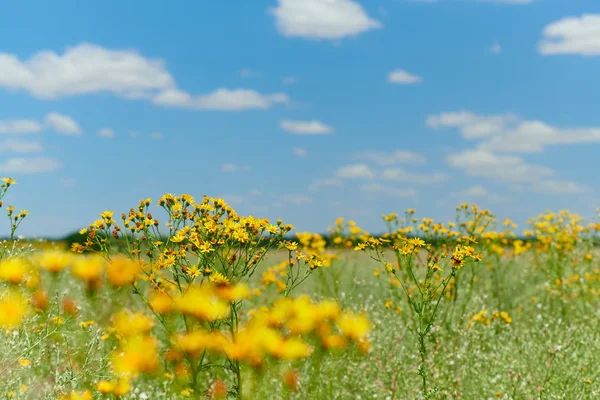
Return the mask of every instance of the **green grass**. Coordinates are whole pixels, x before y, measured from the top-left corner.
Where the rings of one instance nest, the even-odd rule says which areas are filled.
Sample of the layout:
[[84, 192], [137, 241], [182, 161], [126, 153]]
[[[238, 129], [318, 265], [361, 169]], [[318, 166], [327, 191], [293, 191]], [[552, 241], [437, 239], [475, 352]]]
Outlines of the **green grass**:
[[[445, 298], [427, 343], [430, 386], [438, 391], [431, 398], [450, 399], [592, 399], [600, 397], [600, 300], [600, 282], [585, 278], [585, 271], [594, 275], [594, 263], [585, 263], [570, 268], [581, 275], [581, 282], [573, 281], [564, 289], [570, 298], [564, 299], [546, 287], [554, 284], [539, 267], [535, 269], [531, 255], [524, 255], [514, 259], [502, 259], [491, 264], [485, 261], [465, 268], [459, 278], [463, 281], [455, 301]], [[374, 325], [370, 338], [374, 346], [367, 355], [351, 351], [295, 363], [272, 363], [265, 373], [245, 369], [245, 391], [251, 399], [413, 399], [421, 398], [421, 379], [416, 372], [420, 361], [414, 325], [408, 303], [397, 288], [389, 285], [386, 276], [375, 277], [374, 271], [379, 265], [361, 253], [347, 252], [330, 268], [315, 271], [293, 295], [308, 294], [314, 299], [335, 298], [343, 308], [367, 313]], [[40, 331], [6, 332], [0, 343], [0, 396], [15, 392], [15, 398], [56, 399], [58, 391], [91, 388], [96, 381], [109, 378], [108, 355], [115, 344], [113, 339], [104, 340], [100, 337], [114, 308], [140, 306], [126, 292], [117, 297], [101, 290], [94, 300], [86, 296], [80, 285], [67, 274], [51, 284], [49, 290], [56, 316], [62, 298], [66, 295], [77, 300], [81, 310], [77, 317], [64, 316], [64, 323], [59, 325], [38, 315], [34, 317]], [[134, 389], [124, 399], [139, 399], [142, 392], [151, 399], [181, 399], [180, 388], [161, 374], [154, 377], [145, 377], [134, 382]], [[489, 327], [479, 323], [467, 329], [467, 317], [482, 310], [508, 312], [513, 321], [509, 324], [494, 321]], [[301, 388], [294, 393], [283, 388], [281, 375], [290, 368], [298, 370]], [[278, 295], [272, 290], [256, 300], [254, 307]], [[283, 256], [275, 253], [260, 269], [272, 265]], [[78, 324], [87, 320], [95, 320], [97, 324], [83, 330]], [[32, 360], [32, 366], [21, 367], [17, 361], [21, 358]], [[208, 385], [215, 376], [206, 374], [199, 377]], [[470, 295], [468, 286], [473, 270], [476, 274]], [[387, 300], [392, 300], [394, 307], [384, 307]], [[21, 393], [19, 388], [24, 383], [29, 389]], [[194, 393], [191, 398], [203, 398], [202, 393]], [[253, 277], [256, 286], [261, 271]], [[403, 309], [402, 313], [395, 312], [396, 305]]]

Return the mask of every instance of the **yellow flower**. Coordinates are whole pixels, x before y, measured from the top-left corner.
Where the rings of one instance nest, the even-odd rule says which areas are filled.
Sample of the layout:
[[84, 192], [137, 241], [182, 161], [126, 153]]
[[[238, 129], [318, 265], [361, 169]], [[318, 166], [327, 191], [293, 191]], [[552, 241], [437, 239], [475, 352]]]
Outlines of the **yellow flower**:
[[114, 314], [112, 318], [112, 326], [122, 335], [126, 337], [135, 336], [148, 333], [154, 327], [154, 322], [151, 317], [141, 312], [120, 311]]
[[238, 285], [233, 285], [217, 286], [215, 289], [215, 294], [220, 298], [224, 300], [229, 301], [240, 300], [244, 298], [247, 298], [249, 294], [249, 290], [247, 286], [243, 284], [236, 284]]
[[7, 328], [12, 328], [17, 327], [26, 316], [29, 310], [29, 308], [26, 300], [20, 293], [13, 291], [8, 291], [0, 300], [0, 327]]
[[25, 367], [30, 366], [32, 362], [28, 359], [27, 359], [22, 358], [18, 360], [20, 366]]
[[5, 177], [1, 179], [6, 185], [7, 186], [9, 186], [17, 183], [16, 180], [13, 179], [8, 177]]
[[337, 321], [337, 325], [344, 335], [356, 342], [366, 338], [371, 328], [370, 321], [363, 315], [355, 315], [351, 313], [345, 313], [340, 316]]
[[107, 266], [106, 272], [107, 278], [110, 284], [117, 287], [122, 286], [129, 285], [135, 282], [136, 278], [141, 270], [141, 266], [139, 262], [124, 256], [118, 256], [113, 258]]
[[59, 396], [59, 400], [91, 400], [93, 399], [92, 394], [89, 390], [84, 390], [86, 391], [74, 391], [69, 394], [70, 395], [64, 396]]
[[0, 261], [0, 280], [11, 283], [16, 284], [22, 282], [25, 277], [26, 273], [28, 269], [28, 266], [25, 260], [21, 258], [11, 258], [11, 259]]
[[111, 381], [102, 380], [96, 383], [96, 388], [100, 393], [105, 394], [112, 393], [116, 386], [116, 383]]
[[113, 367], [116, 373], [122, 376], [135, 376], [145, 372], [152, 372], [157, 369], [159, 364], [158, 355], [158, 346], [155, 339], [149, 336], [138, 336], [130, 339], [124, 344], [120, 352], [113, 355], [112, 360]]
[[130, 392], [131, 390], [131, 385], [129, 380], [127, 379], [120, 379], [116, 384], [115, 388], [113, 390], [113, 394], [118, 397], [122, 396]]
[[80, 322], [79, 325], [81, 328], [86, 329], [91, 326], [95, 325], [95, 321], [91, 320], [87, 320], [89, 321]]
[[67, 267], [70, 263], [73, 256], [68, 253], [64, 252], [56, 251], [44, 251], [36, 260], [40, 267], [44, 269], [53, 273], [57, 273], [61, 271]]
[[174, 305], [173, 299], [167, 293], [161, 292], [154, 292], [149, 298], [149, 303], [152, 310], [160, 314], [164, 314], [169, 312], [173, 309]]
[[213, 321], [227, 317], [229, 314], [229, 305], [215, 295], [212, 289], [206, 285], [201, 286], [190, 286], [183, 295], [175, 299], [176, 308], [181, 312], [185, 314], [192, 315], [202, 320]]
[[177, 336], [174, 340], [175, 346], [182, 351], [191, 355], [196, 356], [206, 349], [218, 350], [224, 346], [225, 342], [225, 338], [216, 333], [214, 334], [199, 330]]
[[101, 275], [105, 262], [101, 257], [97, 256], [83, 256], [75, 258], [75, 259], [71, 267], [71, 271], [74, 276], [79, 279], [88, 283], [92, 283], [100, 280]]
[[217, 285], [227, 285], [229, 284], [229, 280], [227, 277], [220, 273], [215, 271], [209, 277], [209, 281]]

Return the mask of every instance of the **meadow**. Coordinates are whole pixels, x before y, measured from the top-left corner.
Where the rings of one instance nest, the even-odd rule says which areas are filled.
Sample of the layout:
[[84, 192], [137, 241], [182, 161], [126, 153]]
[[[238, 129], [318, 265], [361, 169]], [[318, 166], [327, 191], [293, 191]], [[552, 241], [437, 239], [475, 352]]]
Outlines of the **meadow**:
[[18, 239], [18, 227], [29, 213], [1, 203], [2, 198], [16, 181], [5, 177], [0, 188], [0, 205], [11, 222], [11, 237], [0, 246], [0, 370], [0, 395], [8, 399], [418, 399], [592, 399], [600, 397], [600, 268], [597, 248], [600, 224], [562, 210], [532, 217], [524, 231], [510, 220], [498, 221], [491, 211], [466, 204], [457, 206], [456, 221], [438, 222], [418, 215], [418, 209], [382, 216], [382, 235], [373, 236], [349, 220], [333, 220], [328, 235], [295, 231], [288, 223], [239, 215], [221, 199], [166, 194], [158, 200], [144, 199], [124, 212], [99, 210], [99, 218], [80, 231], [81, 240], [68, 248], [56, 244]]

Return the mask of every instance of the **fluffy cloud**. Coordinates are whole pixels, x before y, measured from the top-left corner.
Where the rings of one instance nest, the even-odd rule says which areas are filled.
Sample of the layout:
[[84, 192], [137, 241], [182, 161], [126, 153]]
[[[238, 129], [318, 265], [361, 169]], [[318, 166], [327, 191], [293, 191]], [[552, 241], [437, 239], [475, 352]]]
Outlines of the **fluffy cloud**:
[[378, 184], [369, 184], [367, 185], [362, 185], [359, 189], [363, 192], [370, 193], [374, 193], [386, 195], [392, 197], [397, 197], [401, 198], [408, 197], [414, 197], [418, 195], [418, 191], [413, 188], [406, 188], [400, 189], [382, 185]]
[[333, 127], [316, 120], [306, 121], [302, 121], [280, 120], [280, 128], [287, 132], [294, 134], [307, 135], [318, 135], [329, 134], [334, 131]]
[[335, 174], [338, 178], [347, 179], [362, 179], [386, 181], [405, 182], [421, 185], [434, 185], [448, 180], [450, 176], [440, 173], [412, 173], [400, 168], [396, 168], [372, 169], [369, 165], [362, 163], [357, 164], [347, 165], [338, 169]]
[[61, 114], [53, 112], [46, 115], [44, 119], [45, 125], [52, 130], [59, 133], [67, 135], [81, 135], [81, 130], [79, 126], [71, 117]]
[[410, 173], [400, 168], [390, 168], [384, 169], [381, 173], [381, 179], [391, 181], [405, 182], [409, 182], [414, 184], [427, 185], [431, 185], [443, 182], [448, 180], [449, 178], [446, 174], [438, 173], [427, 174], [419, 173]]
[[109, 128], [103, 128], [98, 131], [98, 136], [106, 138], [111, 138], [115, 136], [115, 134], [113, 130]]
[[452, 193], [452, 197], [456, 198], [460, 202], [476, 198], [480, 201], [483, 200], [495, 203], [510, 201], [510, 197], [500, 196], [494, 193], [490, 193], [486, 188], [480, 185], [473, 185], [462, 191]]
[[563, 144], [600, 143], [600, 128], [567, 128], [563, 129], [551, 126], [541, 121], [523, 121], [515, 127], [505, 132], [501, 135], [493, 137], [481, 144], [482, 148], [494, 151], [531, 153], [538, 153], [543, 151], [546, 146]]
[[374, 171], [367, 165], [362, 163], [358, 164], [344, 166], [340, 168], [336, 171], [336, 175], [341, 178], [354, 179], [373, 179], [376, 175]]
[[290, 85], [295, 83], [297, 82], [297, 78], [293, 76], [287, 76], [282, 78], [282, 83], [286, 85]]
[[398, 84], [410, 84], [421, 83], [423, 82], [423, 78], [417, 75], [412, 74], [402, 69], [398, 69], [393, 71], [388, 74], [388, 82]]
[[585, 14], [580, 17], [567, 17], [552, 23], [546, 26], [543, 31], [543, 38], [539, 45], [539, 52], [544, 55], [567, 54], [592, 55], [600, 55], [600, 14]]
[[69, 116], [54, 112], [50, 112], [44, 118], [43, 123], [32, 120], [16, 120], [0, 121], [0, 134], [33, 134], [42, 132], [45, 129], [49, 129], [61, 134], [72, 135], [81, 135], [81, 129], [77, 123]]
[[461, 194], [465, 196], [474, 197], [484, 197], [488, 195], [489, 194], [487, 189], [480, 185], [475, 185], [468, 188], [464, 191]]
[[355, 159], [359, 159], [372, 162], [378, 165], [385, 166], [402, 163], [423, 164], [427, 162], [426, 158], [422, 155], [406, 150], [398, 150], [392, 153], [374, 152], [365, 152], [355, 154]]
[[286, 37], [301, 37], [311, 39], [327, 39], [332, 40], [350, 36], [354, 36], [372, 29], [381, 28], [381, 23], [369, 17], [360, 4], [351, 0], [279, 0], [277, 7], [268, 10], [275, 17], [277, 30]]
[[52, 172], [60, 168], [62, 165], [59, 161], [53, 158], [45, 158], [42, 157], [38, 158], [12, 158], [0, 163], [0, 172], [8, 174], [28, 174]]
[[84, 43], [67, 49], [61, 54], [47, 49], [34, 54], [28, 60], [21, 60], [14, 54], [0, 53], [0, 86], [12, 90], [23, 90], [40, 99], [50, 99], [103, 92], [108, 92], [124, 98], [149, 100], [158, 105], [198, 110], [225, 110], [266, 109], [275, 104], [289, 102], [285, 93], [263, 94], [247, 89], [230, 89], [220, 88], [208, 94], [192, 95], [178, 88], [174, 77], [170, 74], [163, 60], [148, 58], [133, 50], [109, 50], [93, 44]]
[[40, 141], [25, 141], [7, 140], [0, 143], [0, 153], [31, 153], [40, 152], [44, 149]]
[[186, 92], [173, 88], [161, 92], [152, 99], [153, 103], [164, 106], [199, 110], [238, 111], [250, 109], [266, 109], [270, 108], [275, 104], [288, 103], [289, 99], [287, 95], [283, 93], [277, 93], [265, 95], [259, 93], [253, 90], [243, 89], [236, 89], [232, 90], [220, 88], [211, 93], [197, 96], [193, 96]]
[[426, 121], [427, 125], [434, 128], [451, 127], [458, 128], [463, 138], [471, 140], [480, 140], [479, 145], [480, 149], [492, 152], [538, 153], [543, 151], [546, 146], [559, 145], [589, 143], [600, 143], [600, 127], [568, 128], [555, 127], [541, 121], [531, 120], [523, 120], [512, 114], [505, 114], [493, 116], [481, 116], [468, 111], [444, 113], [428, 117]]
[[549, 180], [545, 181], [537, 182], [533, 184], [533, 190], [537, 192], [559, 195], [568, 195], [588, 193], [588, 192], [592, 191], [590, 187], [583, 185], [570, 181], [562, 181]]
[[436, 128], [452, 127], [459, 128], [463, 137], [467, 139], [479, 139], [487, 137], [500, 132], [510, 123], [517, 120], [516, 116], [510, 114], [506, 114], [494, 116], [482, 116], [465, 110], [455, 112], [446, 112], [427, 117], [426, 123], [429, 127]]
[[41, 132], [44, 128], [42, 124], [36, 121], [28, 120], [9, 120], [5, 121], [0, 121], [0, 134], [28, 134], [37, 133]]
[[447, 164], [454, 168], [463, 170], [466, 175], [487, 178], [507, 182], [534, 182], [542, 180], [547, 177], [554, 175], [554, 171], [549, 168], [526, 163], [522, 158], [514, 156], [500, 155], [495, 154], [486, 150], [477, 149], [463, 151], [449, 156], [446, 159]]
[[161, 60], [149, 59], [132, 50], [108, 50], [96, 45], [83, 43], [66, 49], [62, 55], [49, 50], [40, 51], [26, 60], [21, 60], [14, 54], [0, 53], [0, 85], [9, 89], [26, 91], [37, 98], [48, 99], [99, 92], [111, 92], [121, 96], [137, 96], [143, 93], [174, 86], [174, 80]]

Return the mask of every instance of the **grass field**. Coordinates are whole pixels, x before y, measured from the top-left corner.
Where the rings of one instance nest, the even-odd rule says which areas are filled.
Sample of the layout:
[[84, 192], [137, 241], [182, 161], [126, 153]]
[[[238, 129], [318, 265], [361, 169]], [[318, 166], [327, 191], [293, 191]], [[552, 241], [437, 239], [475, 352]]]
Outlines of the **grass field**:
[[[336, 220], [327, 243], [321, 235], [292, 232], [290, 226], [238, 215], [221, 200], [165, 195], [158, 202], [170, 227], [167, 237], [160, 234], [153, 216], [148, 214], [152, 200], [145, 200], [117, 223], [109, 211], [82, 232], [86, 240], [66, 251], [41, 242], [27, 245], [14, 239], [2, 243], [0, 318], [4, 340], [0, 341], [1, 396], [19, 399], [166, 399], [189, 398], [300, 399], [595, 399], [600, 395], [600, 300], [600, 270], [594, 245], [600, 225], [565, 212], [544, 214], [531, 220], [527, 241], [514, 238], [512, 221], [497, 221], [491, 212], [466, 205], [458, 207], [456, 223], [442, 224], [416, 216], [411, 209], [403, 216], [389, 215], [381, 222], [391, 233], [373, 238], [350, 221]], [[16, 228], [27, 213], [8, 211]]]

